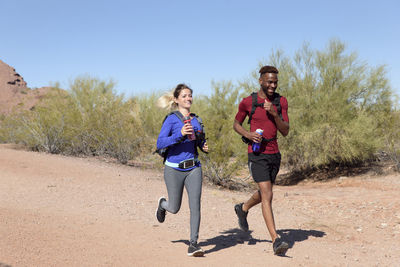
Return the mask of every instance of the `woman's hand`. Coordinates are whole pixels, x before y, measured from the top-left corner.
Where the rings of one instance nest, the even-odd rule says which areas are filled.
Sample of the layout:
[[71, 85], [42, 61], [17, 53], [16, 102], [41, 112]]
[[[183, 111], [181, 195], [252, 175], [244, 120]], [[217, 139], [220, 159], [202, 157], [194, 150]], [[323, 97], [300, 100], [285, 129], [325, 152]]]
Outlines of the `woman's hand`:
[[208, 152], [208, 146], [207, 142], [205, 142], [202, 148], [202, 149], [204, 152]]
[[185, 123], [181, 130], [181, 132], [182, 136], [189, 135], [193, 133], [193, 128], [191, 124], [189, 123]]

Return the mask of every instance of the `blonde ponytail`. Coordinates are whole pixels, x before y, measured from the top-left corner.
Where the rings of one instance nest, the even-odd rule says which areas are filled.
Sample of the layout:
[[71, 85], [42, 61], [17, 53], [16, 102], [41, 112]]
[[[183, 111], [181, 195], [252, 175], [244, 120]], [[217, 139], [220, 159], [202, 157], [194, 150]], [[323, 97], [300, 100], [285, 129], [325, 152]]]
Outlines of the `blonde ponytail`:
[[157, 101], [156, 105], [160, 108], [170, 111], [177, 109], [177, 105], [174, 100], [174, 93], [175, 89], [171, 91], [166, 93], [160, 97]]
[[189, 89], [193, 94], [193, 90], [190, 88], [185, 84], [181, 83], [182, 84], [178, 84], [176, 88], [169, 92], [161, 96], [157, 101], [156, 105], [159, 107], [163, 109], [166, 109], [170, 111], [176, 110], [178, 109], [178, 105], [174, 100], [174, 99], [179, 97], [180, 92], [184, 89]]

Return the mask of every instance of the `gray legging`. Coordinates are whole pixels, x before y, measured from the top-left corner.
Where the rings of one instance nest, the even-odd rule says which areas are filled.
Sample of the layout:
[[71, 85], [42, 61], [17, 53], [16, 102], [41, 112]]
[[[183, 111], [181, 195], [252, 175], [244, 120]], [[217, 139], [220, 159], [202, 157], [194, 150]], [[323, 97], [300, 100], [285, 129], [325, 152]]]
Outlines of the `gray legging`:
[[199, 229], [200, 223], [200, 203], [202, 187], [202, 171], [201, 167], [197, 167], [189, 171], [180, 171], [176, 170], [169, 166], [165, 166], [164, 173], [164, 178], [166, 185], [168, 193], [168, 201], [162, 202], [161, 206], [166, 210], [171, 213], [176, 214], [179, 210], [181, 205], [183, 190], [184, 185], [188, 194], [190, 213], [190, 228], [191, 230], [190, 241], [197, 242], [198, 238]]

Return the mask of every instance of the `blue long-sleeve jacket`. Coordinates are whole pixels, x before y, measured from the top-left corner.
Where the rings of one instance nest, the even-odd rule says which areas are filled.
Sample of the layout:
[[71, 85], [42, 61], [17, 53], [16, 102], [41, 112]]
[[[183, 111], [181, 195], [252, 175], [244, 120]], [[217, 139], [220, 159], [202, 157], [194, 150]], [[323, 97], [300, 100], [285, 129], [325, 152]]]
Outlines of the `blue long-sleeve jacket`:
[[[165, 120], [163, 124], [157, 140], [157, 149], [161, 149], [167, 147], [169, 147], [167, 156], [166, 161], [173, 163], [179, 163], [185, 160], [197, 158], [198, 154], [196, 144], [198, 142], [190, 140], [186, 137], [182, 136], [181, 131], [184, 124], [175, 114], [170, 114]], [[203, 131], [199, 122], [196, 117], [193, 117], [191, 121], [192, 126], [195, 132], [199, 130]], [[182, 171], [187, 171], [200, 166], [200, 161], [193, 168], [187, 169], [173, 168]]]

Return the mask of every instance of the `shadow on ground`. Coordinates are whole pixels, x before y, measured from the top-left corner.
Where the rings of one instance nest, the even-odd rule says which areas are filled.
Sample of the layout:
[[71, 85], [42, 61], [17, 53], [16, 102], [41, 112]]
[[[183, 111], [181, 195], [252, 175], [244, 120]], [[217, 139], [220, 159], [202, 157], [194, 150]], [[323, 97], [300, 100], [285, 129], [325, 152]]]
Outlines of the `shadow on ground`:
[[[231, 229], [222, 232], [217, 236], [198, 243], [203, 247], [213, 245], [214, 247], [205, 251], [206, 254], [215, 252], [220, 250], [229, 248], [234, 246], [238, 244], [242, 244], [246, 242], [249, 245], [254, 245], [257, 243], [266, 242], [270, 242], [272, 241], [256, 239], [251, 236], [252, 231], [244, 232], [239, 229]], [[171, 242], [176, 243], [181, 242], [189, 245], [189, 240], [177, 240]]]
[[297, 242], [301, 242], [308, 239], [310, 236], [314, 237], [318, 237], [320, 238], [326, 235], [325, 232], [316, 230], [312, 230], [292, 229], [279, 229], [281, 230], [277, 230], [277, 232], [282, 238], [284, 240], [289, 244], [289, 248], [292, 248], [295, 243]]
[[[252, 231], [244, 232], [242, 230], [235, 228], [237, 229], [232, 229], [221, 232], [218, 236], [199, 242], [200, 247], [213, 246], [215, 247], [204, 251], [207, 254], [215, 252], [220, 250], [225, 249], [236, 246], [237, 244], [241, 244], [246, 243], [249, 245], [254, 245], [258, 243], [271, 243], [271, 240], [261, 239], [256, 239], [251, 236]], [[289, 229], [282, 229], [277, 231], [280, 236], [289, 244], [289, 248], [292, 248], [296, 242], [300, 242], [306, 240], [311, 236], [316, 237], [322, 237], [326, 235], [325, 232], [316, 230]], [[189, 246], [189, 240], [175, 240], [171, 243], [184, 243]]]

